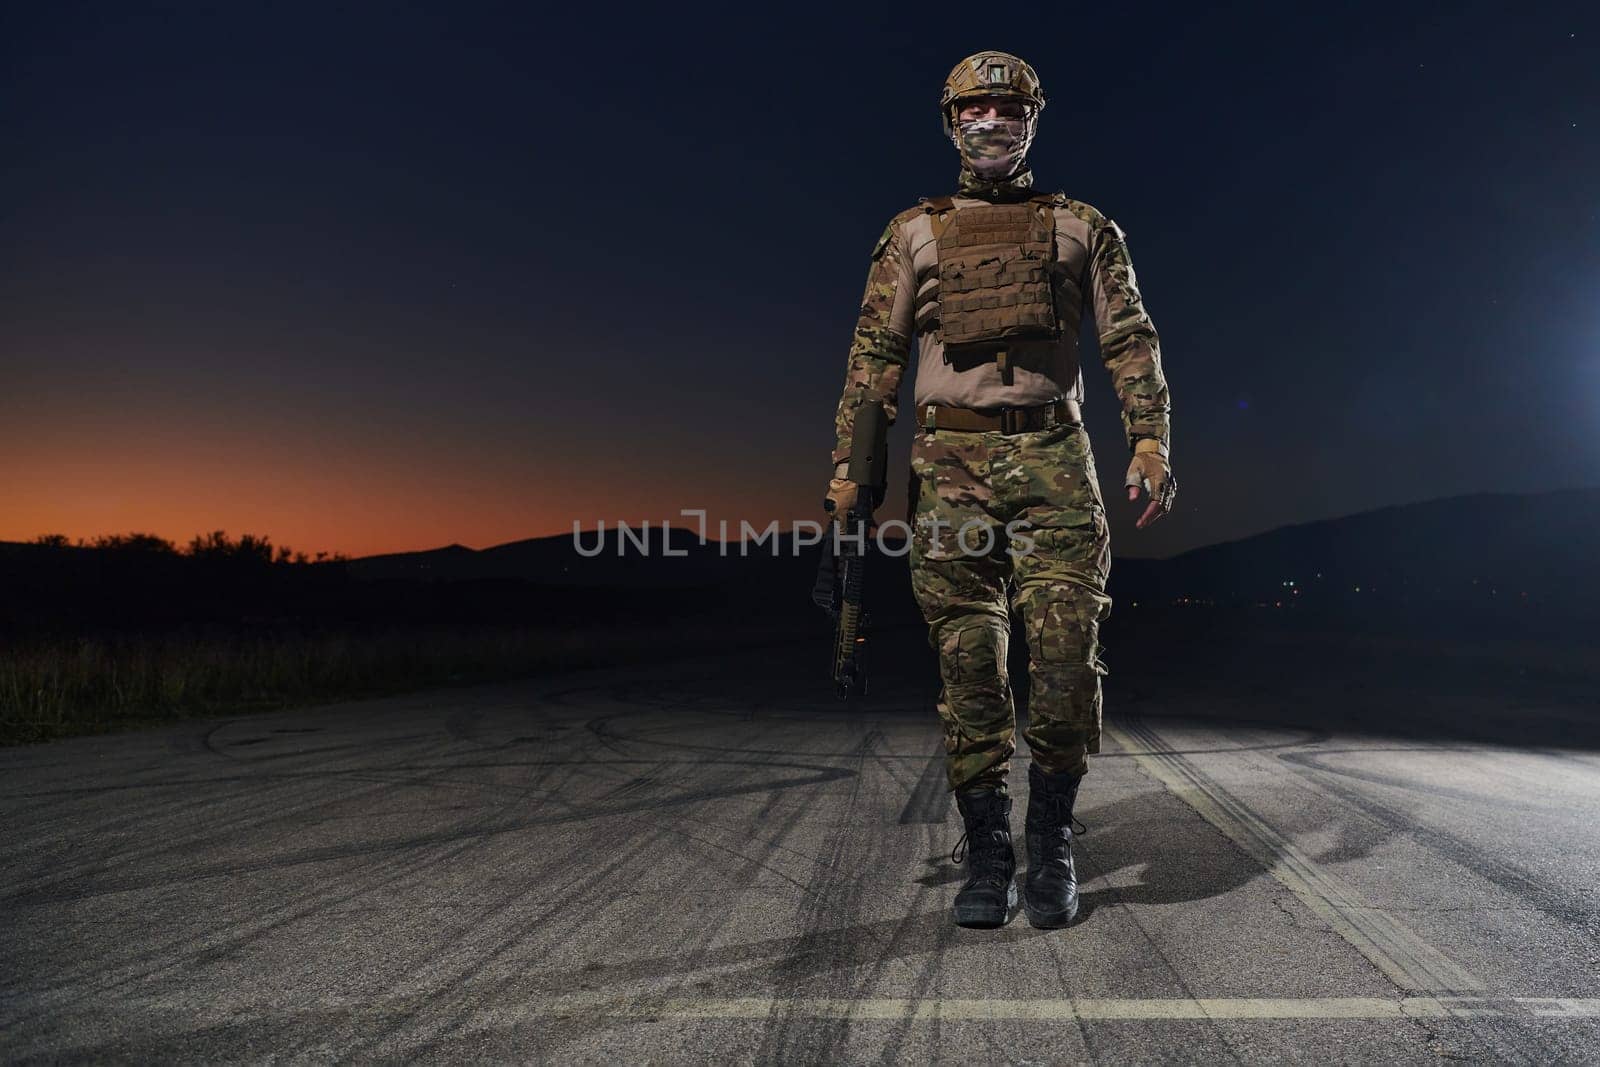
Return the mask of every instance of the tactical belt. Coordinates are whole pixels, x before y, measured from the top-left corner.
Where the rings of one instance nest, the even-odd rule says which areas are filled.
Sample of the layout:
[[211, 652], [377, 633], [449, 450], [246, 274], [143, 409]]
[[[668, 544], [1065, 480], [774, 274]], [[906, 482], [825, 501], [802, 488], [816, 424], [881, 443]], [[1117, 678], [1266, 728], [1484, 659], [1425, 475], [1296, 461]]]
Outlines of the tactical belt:
[[916, 419], [919, 427], [927, 431], [944, 430], [968, 432], [996, 432], [1014, 434], [1048, 429], [1064, 423], [1081, 423], [1081, 413], [1078, 403], [1068, 397], [1049, 403], [1031, 407], [1012, 407], [986, 411], [939, 404], [927, 404], [916, 407]]

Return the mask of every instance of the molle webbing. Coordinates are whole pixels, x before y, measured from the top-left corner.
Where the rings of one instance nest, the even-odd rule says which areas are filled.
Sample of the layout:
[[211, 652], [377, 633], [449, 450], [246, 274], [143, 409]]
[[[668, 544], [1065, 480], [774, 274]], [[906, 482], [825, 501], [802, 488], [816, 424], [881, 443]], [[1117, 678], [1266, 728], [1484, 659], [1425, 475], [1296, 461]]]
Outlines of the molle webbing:
[[938, 212], [944, 225], [935, 227], [939, 265], [939, 316], [942, 338], [946, 347], [979, 344], [989, 347], [1008, 340], [1059, 338], [1059, 326], [1053, 300], [1051, 266], [1054, 256], [1054, 214], [1049, 204], [1032, 200], [1013, 204], [990, 204]]

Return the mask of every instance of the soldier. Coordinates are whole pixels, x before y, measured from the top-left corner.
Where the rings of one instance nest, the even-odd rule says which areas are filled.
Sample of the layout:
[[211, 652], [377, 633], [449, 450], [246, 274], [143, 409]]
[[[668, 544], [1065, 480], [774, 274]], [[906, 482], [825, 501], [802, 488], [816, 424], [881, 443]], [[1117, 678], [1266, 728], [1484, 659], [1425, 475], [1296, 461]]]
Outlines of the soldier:
[[965, 926], [1003, 926], [1017, 903], [1007, 780], [1016, 724], [1006, 660], [1015, 612], [1029, 652], [1029, 795], [1025, 823], [1025, 910], [1035, 927], [1065, 926], [1078, 911], [1071, 845], [1073, 807], [1089, 754], [1100, 751], [1102, 664], [1097, 629], [1110, 612], [1108, 528], [1090, 444], [1079, 413], [1083, 387], [1077, 352], [1082, 308], [1091, 300], [1102, 356], [1122, 405], [1122, 421], [1132, 457], [1125, 482], [1130, 502], [1148, 494], [1139, 529], [1170, 512], [1176, 487], [1169, 465], [1169, 400], [1154, 327], [1143, 307], [1122, 229], [1095, 208], [1059, 193], [1036, 193], [1026, 157], [1045, 98], [1033, 68], [1015, 56], [990, 50], [964, 59], [948, 75], [940, 101], [944, 128], [962, 157], [957, 194], [932, 198], [894, 216], [876, 243], [836, 418], [835, 472], [827, 496], [834, 515], [851, 507], [857, 487], [845, 477], [855, 411], [865, 400], [878, 399], [893, 420], [913, 334], [918, 340], [911, 500], [913, 588], [939, 659], [942, 685], [939, 700], [948, 780], [966, 829], [951, 860], [966, 848], [967, 879], [954, 900], [955, 922]]

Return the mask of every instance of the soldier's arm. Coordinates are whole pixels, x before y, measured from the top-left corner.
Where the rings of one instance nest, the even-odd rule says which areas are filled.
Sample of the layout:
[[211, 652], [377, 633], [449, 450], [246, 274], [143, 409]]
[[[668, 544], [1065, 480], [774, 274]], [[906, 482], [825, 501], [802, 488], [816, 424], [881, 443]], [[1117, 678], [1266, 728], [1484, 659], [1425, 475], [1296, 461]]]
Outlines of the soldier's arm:
[[1170, 396], [1162, 369], [1158, 334], [1142, 302], [1124, 234], [1112, 220], [1101, 217], [1095, 231], [1091, 268], [1095, 316], [1102, 357], [1122, 405], [1122, 421], [1130, 450], [1142, 439], [1154, 439], [1165, 456], [1170, 443]]
[[915, 285], [908, 256], [902, 246], [899, 217], [889, 223], [875, 246], [861, 308], [849, 351], [843, 392], [836, 411], [836, 438], [831, 460], [837, 465], [848, 459], [857, 409], [868, 400], [880, 400], [890, 423], [895, 420], [900, 386], [909, 355], [913, 315], [911, 298]]

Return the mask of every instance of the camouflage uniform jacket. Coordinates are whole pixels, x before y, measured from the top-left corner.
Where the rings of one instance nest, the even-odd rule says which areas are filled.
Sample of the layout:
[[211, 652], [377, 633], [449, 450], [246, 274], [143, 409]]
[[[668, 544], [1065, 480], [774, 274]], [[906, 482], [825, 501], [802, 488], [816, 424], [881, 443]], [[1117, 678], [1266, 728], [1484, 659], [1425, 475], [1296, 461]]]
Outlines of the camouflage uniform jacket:
[[[1005, 386], [992, 360], [965, 366], [947, 362], [938, 333], [919, 333], [915, 404], [939, 403], [978, 409], [1043, 404], [1064, 396], [1082, 402], [1083, 386], [1078, 352], [1083, 294], [1091, 295], [1101, 354], [1122, 404], [1122, 419], [1128, 446], [1145, 436], [1169, 443], [1169, 395], [1161, 365], [1157, 332], [1141, 301], [1124, 234], [1117, 224], [1089, 205], [1058, 194], [1054, 210], [1056, 260], [1065, 267], [1056, 276], [1055, 304], [1061, 328], [1059, 340], [1021, 343], [1012, 348], [1013, 383]], [[835, 464], [848, 457], [855, 410], [867, 398], [881, 399], [892, 421], [916, 323], [936, 318], [939, 282], [937, 247], [929, 214], [919, 205], [893, 217], [875, 246], [865, 292], [849, 353], [845, 386], [836, 414]], [[956, 210], [989, 202], [960, 194], [953, 199]]]

